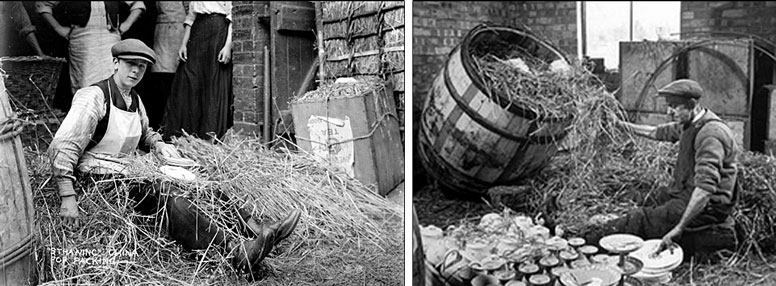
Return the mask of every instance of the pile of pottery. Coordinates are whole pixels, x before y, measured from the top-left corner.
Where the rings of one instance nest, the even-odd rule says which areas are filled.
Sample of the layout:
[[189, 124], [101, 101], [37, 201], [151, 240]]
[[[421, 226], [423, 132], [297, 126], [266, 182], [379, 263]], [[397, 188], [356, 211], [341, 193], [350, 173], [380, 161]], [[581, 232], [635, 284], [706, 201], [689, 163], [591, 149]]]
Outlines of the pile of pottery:
[[477, 224], [466, 224], [459, 226], [452, 226], [445, 230], [432, 225], [421, 229], [423, 247], [430, 272], [438, 276], [438, 281], [444, 281], [443, 285], [470, 285], [479, 286], [502, 285], [514, 286], [525, 285], [555, 285], [562, 273], [571, 269], [589, 266], [591, 257], [598, 252], [598, 247], [586, 245], [583, 238], [562, 238], [562, 230], [556, 228], [554, 236], [550, 236], [550, 231], [541, 220], [535, 220], [525, 215], [505, 213], [501, 214], [492, 213], [483, 216]]

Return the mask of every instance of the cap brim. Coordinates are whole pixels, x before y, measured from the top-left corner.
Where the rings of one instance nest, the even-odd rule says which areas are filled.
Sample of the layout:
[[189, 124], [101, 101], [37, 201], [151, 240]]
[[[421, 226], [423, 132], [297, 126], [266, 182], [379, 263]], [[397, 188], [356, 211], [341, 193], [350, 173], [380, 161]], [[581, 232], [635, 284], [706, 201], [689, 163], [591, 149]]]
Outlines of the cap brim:
[[149, 63], [150, 64], [154, 64], [155, 62], [146, 57], [135, 55], [119, 55], [121, 56], [117, 56], [117, 58], [122, 59], [136, 59], [143, 60]]

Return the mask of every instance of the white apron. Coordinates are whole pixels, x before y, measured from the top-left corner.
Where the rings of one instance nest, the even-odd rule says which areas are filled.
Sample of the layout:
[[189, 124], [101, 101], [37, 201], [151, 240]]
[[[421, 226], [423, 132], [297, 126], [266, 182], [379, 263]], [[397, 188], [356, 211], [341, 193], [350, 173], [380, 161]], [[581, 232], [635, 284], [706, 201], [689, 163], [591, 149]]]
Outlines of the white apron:
[[110, 27], [106, 21], [107, 14], [104, 1], [91, 1], [91, 13], [87, 25], [84, 27], [73, 25], [69, 37], [69, 49], [70, 63], [69, 67], [71, 83], [71, 90], [73, 94], [80, 88], [86, 87], [105, 79], [105, 76], [113, 73], [113, 66], [111, 48], [114, 44], [118, 43], [121, 39], [118, 31], [110, 31]]
[[142, 132], [141, 118], [139, 112], [130, 112], [119, 109], [113, 102], [112, 91], [109, 85], [109, 94], [104, 96], [109, 96], [110, 100], [110, 113], [105, 134], [101, 141], [90, 149], [85, 151], [78, 164], [78, 170], [83, 173], [102, 174], [122, 174], [126, 175], [126, 163], [122, 158], [129, 154], [137, 148]]

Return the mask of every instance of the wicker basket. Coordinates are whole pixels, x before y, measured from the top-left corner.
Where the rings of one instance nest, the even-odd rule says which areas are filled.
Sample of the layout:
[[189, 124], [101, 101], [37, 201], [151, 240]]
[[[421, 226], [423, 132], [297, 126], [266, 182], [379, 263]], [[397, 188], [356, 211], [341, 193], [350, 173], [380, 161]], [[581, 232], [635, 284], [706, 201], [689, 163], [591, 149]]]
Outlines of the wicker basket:
[[41, 150], [45, 150], [51, 141], [63, 118], [65, 113], [52, 107], [53, 101], [62, 67], [67, 61], [63, 58], [58, 58], [31, 56], [24, 57], [0, 57], [0, 73], [5, 75], [5, 84], [11, 106], [17, 117], [26, 121], [29, 125], [25, 127], [21, 135], [22, 142], [25, 147]]
[[0, 57], [0, 68], [6, 73], [7, 77], [5, 83], [8, 92], [12, 107], [18, 112], [22, 112], [26, 111], [36, 113], [48, 112], [52, 105], [62, 66], [67, 63], [64, 58], [46, 58], [35, 56], [26, 56], [22, 57]]

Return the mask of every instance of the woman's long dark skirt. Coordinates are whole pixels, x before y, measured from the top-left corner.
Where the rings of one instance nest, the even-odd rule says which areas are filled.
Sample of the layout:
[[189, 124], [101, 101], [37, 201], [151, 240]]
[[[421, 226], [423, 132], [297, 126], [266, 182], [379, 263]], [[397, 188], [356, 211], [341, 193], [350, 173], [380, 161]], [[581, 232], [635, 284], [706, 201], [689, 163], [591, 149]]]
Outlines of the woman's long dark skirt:
[[209, 139], [214, 136], [220, 139], [233, 124], [232, 63], [222, 64], [218, 62], [218, 54], [223, 47], [227, 37], [229, 21], [221, 14], [198, 14], [191, 28], [190, 38], [187, 44], [188, 60], [179, 64], [172, 86], [172, 90], [166, 106], [161, 131], [167, 141], [173, 136], [181, 136], [184, 131], [189, 134], [204, 139]]

